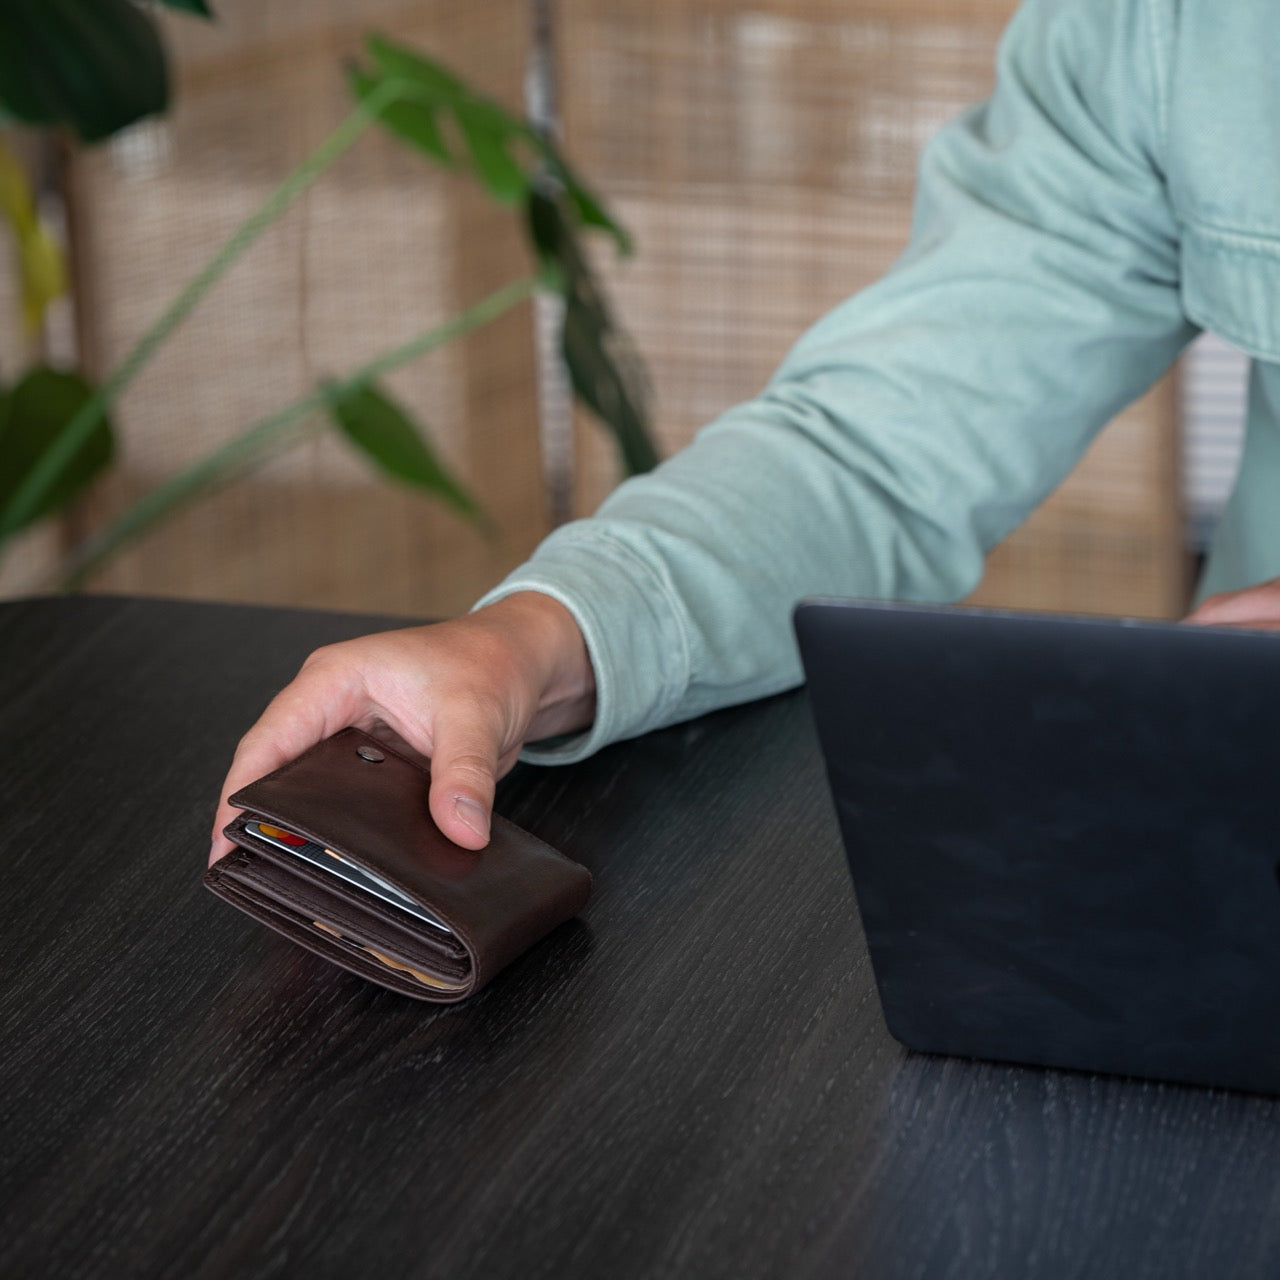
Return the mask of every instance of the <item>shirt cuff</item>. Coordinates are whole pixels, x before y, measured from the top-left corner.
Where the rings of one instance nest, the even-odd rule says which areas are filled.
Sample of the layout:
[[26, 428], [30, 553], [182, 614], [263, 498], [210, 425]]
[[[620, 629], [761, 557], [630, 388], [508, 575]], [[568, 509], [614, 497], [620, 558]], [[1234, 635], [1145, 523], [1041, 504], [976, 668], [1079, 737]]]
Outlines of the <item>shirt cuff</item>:
[[477, 602], [475, 610], [516, 592], [535, 591], [554, 598], [572, 614], [586, 642], [596, 682], [596, 710], [593, 725], [581, 733], [526, 746], [520, 759], [539, 764], [565, 764], [582, 760], [610, 742], [635, 736], [673, 721], [691, 680], [691, 653], [681, 606], [669, 580], [595, 520], [574, 522], [556, 531], [538, 548], [533, 557]]

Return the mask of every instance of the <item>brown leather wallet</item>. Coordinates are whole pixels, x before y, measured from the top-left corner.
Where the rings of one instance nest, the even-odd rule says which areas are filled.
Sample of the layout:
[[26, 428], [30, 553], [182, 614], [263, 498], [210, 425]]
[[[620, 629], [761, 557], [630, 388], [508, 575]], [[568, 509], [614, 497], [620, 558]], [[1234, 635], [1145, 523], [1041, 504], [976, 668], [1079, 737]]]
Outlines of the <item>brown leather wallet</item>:
[[258, 920], [336, 964], [401, 993], [428, 1001], [457, 1002], [475, 993], [505, 965], [584, 906], [592, 878], [585, 868], [495, 813], [487, 847], [469, 851], [446, 839], [428, 812], [429, 769], [408, 744], [347, 728], [233, 795], [230, 803], [244, 810], [224, 831], [237, 847], [207, 870], [204, 883], [215, 893]]

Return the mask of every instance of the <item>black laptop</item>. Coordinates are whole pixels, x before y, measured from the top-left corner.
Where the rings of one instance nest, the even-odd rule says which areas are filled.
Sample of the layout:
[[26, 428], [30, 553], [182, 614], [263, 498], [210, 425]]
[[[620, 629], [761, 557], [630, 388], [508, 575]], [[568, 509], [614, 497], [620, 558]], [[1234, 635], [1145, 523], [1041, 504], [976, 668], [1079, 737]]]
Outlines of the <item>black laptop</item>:
[[795, 624], [821, 743], [886, 1022], [894, 1037], [912, 1049], [1275, 1093], [1280, 1084], [1280, 634], [1167, 624], [815, 599], [797, 606]]

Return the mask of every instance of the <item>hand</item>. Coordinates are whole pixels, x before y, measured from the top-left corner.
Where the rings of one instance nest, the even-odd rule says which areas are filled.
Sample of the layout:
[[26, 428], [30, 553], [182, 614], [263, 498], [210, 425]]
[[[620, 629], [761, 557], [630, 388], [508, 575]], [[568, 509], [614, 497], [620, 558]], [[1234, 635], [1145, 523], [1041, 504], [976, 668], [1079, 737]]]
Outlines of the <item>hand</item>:
[[280, 692], [240, 742], [224, 785], [215, 821], [210, 865], [233, 847], [221, 832], [236, 814], [226, 799], [236, 790], [290, 760], [324, 738], [350, 725], [369, 730], [386, 724], [433, 762], [429, 806], [436, 823], [453, 842], [473, 850], [487, 845], [495, 781], [512, 767], [524, 742], [586, 727], [594, 717], [595, 683], [584, 640], [570, 613], [550, 596], [523, 591], [454, 621], [372, 635], [322, 648], [310, 655], [293, 681]]
[[1196, 624], [1234, 626], [1255, 629], [1280, 631], [1280, 578], [1274, 578], [1258, 585], [1231, 592], [1220, 593], [1207, 598], [1185, 621]]

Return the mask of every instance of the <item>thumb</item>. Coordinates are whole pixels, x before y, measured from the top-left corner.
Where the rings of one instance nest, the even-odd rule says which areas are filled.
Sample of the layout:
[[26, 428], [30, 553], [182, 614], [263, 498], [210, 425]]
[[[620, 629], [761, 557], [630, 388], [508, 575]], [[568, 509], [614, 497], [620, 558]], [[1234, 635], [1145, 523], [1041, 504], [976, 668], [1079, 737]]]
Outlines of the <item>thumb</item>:
[[431, 763], [430, 809], [433, 819], [447, 837], [465, 848], [479, 850], [488, 844], [498, 762], [498, 745], [471, 723], [464, 727], [438, 726]]

